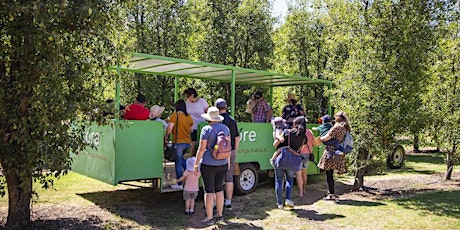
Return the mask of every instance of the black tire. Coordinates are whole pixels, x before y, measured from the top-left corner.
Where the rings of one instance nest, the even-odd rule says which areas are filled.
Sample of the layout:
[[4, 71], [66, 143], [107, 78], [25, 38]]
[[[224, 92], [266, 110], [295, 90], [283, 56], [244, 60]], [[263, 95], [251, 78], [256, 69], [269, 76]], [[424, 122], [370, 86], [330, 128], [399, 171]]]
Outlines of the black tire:
[[389, 154], [387, 156], [387, 166], [391, 169], [398, 169], [402, 167], [404, 163], [405, 155], [405, 150], [401, 145], [397, 144], [395, 144], [391, 149]]
[[240, 174], [234, 178], [235, 192], [239, 195], [243, 195], [251, 193], [256, 189], [258, 182], [258, 171], [254, 165], [250, 163], [240, 164]]

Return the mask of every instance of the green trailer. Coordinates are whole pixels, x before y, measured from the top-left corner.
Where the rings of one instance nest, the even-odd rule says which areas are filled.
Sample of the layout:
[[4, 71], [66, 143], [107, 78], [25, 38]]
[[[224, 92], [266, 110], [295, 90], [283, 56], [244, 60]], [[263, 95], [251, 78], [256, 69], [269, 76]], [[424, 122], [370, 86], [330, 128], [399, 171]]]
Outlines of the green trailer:
[[[170, 179], [166, 171], [172, 163], [163, 159], [164, 132], [162, 122], [152, 121], [142, 121], [122, 120], [117, 117], [107, 125], [103, 126], [94, 125], [84, 134], [88, 147], [74, 156], [72, 167], [72, 171], [114, 185], [129, 181], [151, 181], [154, 188], [162, 192], [171, 191], [166, 182]], [[235, 109], [235, 85], [239, 84], [278, 87], [293, 85], [314, 84], [325, 84], [331, 86], [331, 81], [275, 73], [244, 68], [222, 65], [137, 53], [132, 53], [126, 65], [114, 67], [119, 73], [126, 72], [131, 72], [175, 77], [175, 101], [178, 97], [178, 78], [182, 77], [231, 83], [230, 111], [232, 116]], [[237, 122], [240, 130], [240, 144], [237, 154], [236, 161], [239, 165], [239, 171], [235, 172], [235, 191], [239, 194], [246, 194], [255, 190], [259, 181], [259, 172], [266, 172], [271, 175], [273, 167], [268, 163], [274, 151], [271, 123]], [[318, 174], [319, 170], [313, 162], [307, 168], [307, 174]], [[116, 83], [116, 108], [118, 111], [119, 105], [120, 84]], [[313, 148], [315, 159], [319, 159], [324, 147]], [[318, 124], [308, 124], [310, 130]]]

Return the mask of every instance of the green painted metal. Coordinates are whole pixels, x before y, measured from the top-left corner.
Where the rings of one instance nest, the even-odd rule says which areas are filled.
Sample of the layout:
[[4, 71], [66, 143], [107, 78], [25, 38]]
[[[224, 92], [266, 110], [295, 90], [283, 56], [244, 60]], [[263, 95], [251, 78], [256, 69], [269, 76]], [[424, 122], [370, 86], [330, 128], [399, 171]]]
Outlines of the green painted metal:
[[109, 125], [103, 126], [93, 125], [85, 134], [85, 138], [90, 145], [83, 151], [74, 157], [71, 170], [109, 184], [115, 185], [123, 181], [127, 181], [156, 178], [163, 179], [163, 141], [164, 133], [162, 123], [155, 121], [132, 121], [118, 120]]
[[[255, 123], [239, 122], [238, 126], [240, 130], [240, 145], [237, 154], [236, 162], [241, 163], [253, 163], [259, 166], [259, 170], [270, 170], [274, 167], [270, 164], [269, 160], [272, 156], [275, 150], [273, 146], [273, 130], [272, 126], [268, 123]], [[312, 162], [307, 169], [307, 174], [319, 174], [319, 169]], [[320, 155], [325, 147], [314, 147], [313, 152], [317, 160]], [[313, 124], [307, 125], [310, 129], [318, 125]], [[314, 134], [318, 136], [318, 133]]]
[[[124, 181], [148, 179], [159, 179], [162, 185], [164, 180], [163, 153], [163, 147], [164, 131], [161, 123], [154, 121], [131, 121], [119, 120], [120, 83], [116, 82], [116, 119], [108, 126], [91, 126], [86, 135], [89, 146], [78, 154], [73, 156], [72, 170], [101, 181], [114, 185]], [[231, 115], [234, 115], [235, 107], [235, 84], [268, 86], [270, 90], [269, 97], [270, 102], [273, 97], [273, 87], [289, 85], [318, 84], [327, 84], [331, 87], [331, 81], [274, 73], [270, 72], [194, 61], [137, 53], [133, 53], [127, 65], [114, 67], [118, 73], [124, 72], [130, 72], [169, 76], [175, 77], [175, 91], [174, 100], [178, 100], [179, 77], [193, 78], [231, 83]], [[251, 123], [239, 122], [241, 140], [236, 161], [240, 163], [253, 163], [261, 170], [272, 170], [269, 160], [274, 152], [272, 132], [272, 126], [268, 123]], [[325, 147], [314, 147], [313, 151], [316, 159], [318, 160]], [[307, 169], [309, 174], [316, 174], [320, 171], [312, 162]], [[317, 124], [308, 124], [310, 129]], [[203, 122], [199, 127], [207, 124]], [[329, 113], [331, 108], [329, 103]]]
[[235, 87], [236, 89], [235, 84], [235, 72], [236, 71], [232, 70], [232, 74], [231, 91], [231, 109], [230, 107], [231, 116], [234, 117], [235, 111]]
[[104, 182], [109, 184], [116, 185], [115, 176], [115, 167], [116, 153], [114, 144], [115, 142], [115, 130], [111, 125], [103, 126], [92, 125], [84, 134], [85, 141], [89, 146], [85, 149], [77, 154], [72, 156], [73, 160], [72, 165], [72, 170], [81, 174]]
[[140, 73], [168, 76], [192, 78], [215, 81], [232, 83], [234, 78], [234, 84], [238, 84], [264, 86], [282, 86], [293, 85], [316, 84], [329, 84], [331, 81], [320, 79], [315, 79], [306, 77], [289, 75], [258, 70], [224, 65], [215, 64], [161, 56], [138, 53], [133, 53], [127, 64], [120, 66], [122, 71]]

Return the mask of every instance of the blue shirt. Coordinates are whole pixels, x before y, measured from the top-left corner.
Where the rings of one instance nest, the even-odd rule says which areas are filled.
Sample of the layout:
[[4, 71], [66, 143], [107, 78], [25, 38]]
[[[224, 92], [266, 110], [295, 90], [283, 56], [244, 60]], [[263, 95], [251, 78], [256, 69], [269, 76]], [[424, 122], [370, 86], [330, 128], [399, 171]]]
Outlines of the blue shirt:
[[203, 155], [201, 163], [206, 165], [215, 166], [220, 166], [228, 164], [228, 159], [221, 160], [217, 160], [213, 158], [211, 153], [211, 149], [217, 142], [217, 135], [220, 131], [224, 132], [226, 136], [230, 136], [230, 132], [227, 126], [223, 124], [219, 123], [217, 124], [210, 124], [203, 127], [201, 131], [201, 135], [200, 136], [201, 140], [207, 140], [208, 142], [205, 153]]

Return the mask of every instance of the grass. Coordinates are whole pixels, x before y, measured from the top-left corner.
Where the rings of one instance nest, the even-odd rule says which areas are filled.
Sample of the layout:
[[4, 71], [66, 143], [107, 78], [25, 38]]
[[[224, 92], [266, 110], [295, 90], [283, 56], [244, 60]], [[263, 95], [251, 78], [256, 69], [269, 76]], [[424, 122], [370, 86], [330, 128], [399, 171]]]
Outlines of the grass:
[[[342, 199], [337, 203], [332, 203], [321, 200], [325, 190], [324, 181], [324, 174], [309, 176], [309, 184], [307, 190], [308, 200], [295, 199], [297, 208], [289, 210], [280, 210], [276, 208], [273, 182], [261, 186], [253, 193], [243, 196], [234, 197], [234, 210], [224, 214], [228, 225], [218, 227], [225, 229], [435, 229], [460, 229], [460, 189], [454, 189], [421, 194], [401, 199], [372, 199], [361, 197]], [[154, 229], [173, 229], [202, 228], [195, 223], [203, 218], [201, 199], [196, 205], [197, 212], [193, 217], [183, 215], [183, 204], [181, 192], [158, 194], [148, 187], [140, 188], [124, 185], [112, 186], [71, 172], [55, 182], [55, 189], [44, 190], [34, 185], [40, 196], [34, 207], [45, 206], [77, 206], [83, 210], [88, 209], [100, 213], [107, 213], [105, 221], [96, 221], [92, 215], [89, 220], [76, 220], [74, 224], [79, 224], [84, 228], [90, 227], [94, 228], [117, 229], [121, 228]], [[441, 156], [434, 154], [421, 154], [408, 157], [405, 165], [402, 169], [385, 171], [384, 175], [376, 175], [366, 176], [364, 180], [375, 180], [404, 175], [441, 173], [446, 170]], [[48, 220], [45, 226], [57, 225], [61, 228], [69, 228], [66, 217], [55, 220]], [[0, 199], [1, 220], [6, 218], [7, 196]], [[343, 175], [342, 180], [348, 180], [351, 178]], [[73, 216], [73, 213], [64, 214], [64, 216]], [[293, 196], [297, 195], [295, 190]]]

